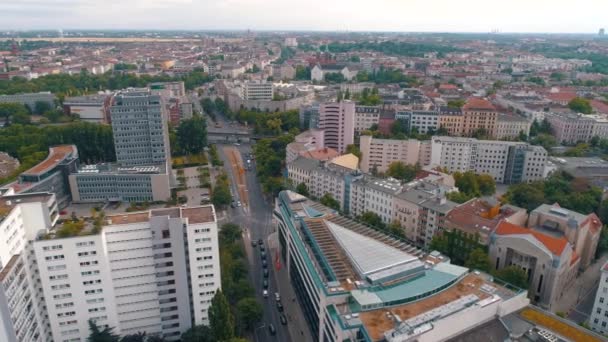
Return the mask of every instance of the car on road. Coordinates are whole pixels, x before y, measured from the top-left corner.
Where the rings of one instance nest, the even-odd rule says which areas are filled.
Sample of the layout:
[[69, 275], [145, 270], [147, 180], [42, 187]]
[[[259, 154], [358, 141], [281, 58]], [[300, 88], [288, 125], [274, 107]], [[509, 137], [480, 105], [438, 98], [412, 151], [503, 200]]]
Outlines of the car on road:
[[280, 321], [282, 325], [287, 325], [287, 319], [285, 315], [283, 314], [281, 314], [280, 317]]
[[283, 312], [284, 308], [281, 302], [279, 301], [277, 301], [276, 304], [277, 308], [279, 312]]
[[268, 266], [267, 261], [264, 259], [262, 261], [262, 266], [265, 270]]
[[265, 251], [265, 246], [262, 244], [260, 244], [259, 247], [260, 247], [260, 251], [263, 251], [261, 252]]
[[260, 239], [259, 238], [258, 243], [262, 248], [263, 244], [263, 241], [264, 240]]
[[264, 269], [263, 274], [264, 278], [268, 278], [269, 276], [269, 271], [268, 269]]
[[232, 207], [230, 208], [235, 208], [236, 206], [235, 201], [232, 201], [230, 206]]
[[254, 240], [251, 241], [251, 246], [254, 247], [258, 246], [257, 245], [257, 242]]
[[237, 201], [236, 205], [238, 206], [236, 207], [241, 207], [241, 205], [242, 205], [240, 201]]
[[276, 335], [276, 329], [273, 324], [269, 324], [268, 328], [271, 335], [274, 335], [272, 336]]
[[263, 288], [266, 289], [268, 288], [268, 280], [264, 279], [263, 282]]
[[281, 299], [279, 292], [275, 292], [275, 299], [278, 303]]
[[262, 260], [266, 259], [266, 253], [265, 251], [261, 251], [261, 252], [260, 256]]
[[234, 143], [235, 146], [240, 146], [240, 143]]
[[267, 290], [263, 290], [263, 296], [264, 298], [268, 298], [268, 291]]

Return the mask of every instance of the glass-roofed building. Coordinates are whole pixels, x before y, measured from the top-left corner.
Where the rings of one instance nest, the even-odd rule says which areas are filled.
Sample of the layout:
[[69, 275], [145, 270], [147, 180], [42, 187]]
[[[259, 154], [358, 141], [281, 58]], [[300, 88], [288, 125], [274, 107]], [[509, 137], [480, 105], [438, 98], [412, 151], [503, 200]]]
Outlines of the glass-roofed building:
[[525, 291], [494, 281], [489, 275], [450, 264], [449, 259], [436, 252], [427, 253], [407, 243], [386, 235], [340, 215], [335, 211], [294, 192], [282, 191], [277, 198], [274, 215], [278, 222], [280, 256], [287, 269], [291, 283], [311, 334], [315, 341], [331, 342], [340, 341], [438, 341], [447, 339], [479, 325], [523, 308], [529, 303]]

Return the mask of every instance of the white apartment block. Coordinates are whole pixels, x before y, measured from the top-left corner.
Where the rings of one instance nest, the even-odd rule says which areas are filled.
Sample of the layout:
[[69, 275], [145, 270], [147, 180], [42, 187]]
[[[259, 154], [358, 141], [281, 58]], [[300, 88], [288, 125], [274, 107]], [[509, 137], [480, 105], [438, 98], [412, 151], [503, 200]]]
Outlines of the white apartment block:
[[242, 92], [242, 98], [246, 100], [258, 100], [271, 101], [273, 98], [273, 87], [272, 83], [260, 81], [247, 81], [241, 86]]
[[215, 293], [220, 287], [219, 253], [215, 212], [212, 206], [191, 208], [169, 208], [107, 217], [101, 233], [61, 239], [40, 240], [33, 243], [48, 312], [48, 317], [54, 341], [85, 341], [89, 333], [87, 320], [94, 320], [98, 325], [113, 327], [115, 332], [122, 335], [145, 332], [149, 335], [160, 335], [169, 340], [177, 340], [192, 324], [208, 324], [208, 308]]
[[378, 215], [385, 224], [390, 224], [394, 220], [393, 203], [395, 195], [401, 191], [401, 185], [399, 181], [391, 178], [385, 179], [366, 177], [353, 182], [350, 186], [350, 212], [351, 216], [356, 217], [361, 215], [366, 212], [372, 212]]
[[490, 174], [498, 183], [511, 184], [523, 182], [529, 182], [543, 179], [544, 170], [547, 162], [547, 152], [541, 146], [533, 146], [526, 143], [488, 140], [479, 140], [472, 138], [448, 137], [432, 137], [431, 165], [445, 167], [450, 173], [472, 171], [478, 174]]
[[418, 163], [422, 166], [426, 165], [427, 161], [425, 157], [426, 153], [420, 153], [422, 148], [426, 148], [423, 142], [413, 139], [404, 140], [386, 139], [378, 139], [365, 135], [360, 137], [360, 149], [362, 153], [361, 165], [360, 166], [363, 172], [368, 173], [374, 169], [380, 172], [386, 172], [390, 164], [397, 161], [413, 165]]
[[354, 143], [355, 107], [355, 103], [350, 101], [342, 101], [340, 102], [332, 102], [322, 103], [319, 108], [319, 117], [318, 128], [324, 131], [324, 135], [325, 146], [332, 148], [341, 153], [345, 151], [347, 146]]
[[355, 132], [359, 132], [370, 129], [374, 124], [378, 124], [380, 119], [380, 107], [376, 106], [361, 106], [357, 105], [355, 108]]
[[[606, 126], [607, 122], [593, 115], [573, 114], [563, 114], [551, 113], [544, 116], [550, 124], [553, 135], [559, 143], [576, 143], [581, 141], [584, 142], [588, 141], [595, 135], [602, 137], [607, 137], [600, 134], [608, 133]], [[594, 128], [599, 125], [604, 127]]]
[[498, 140], [507, 139], [513, 139], [518, 137], [522, 131], [526, 136], [528, 136], [531, 124], [531, 122], [526, 119], [522, 117], [510, 115], [505, 115], [499, 114], [496, 124], [495, 138]]
[[593, 307], [589, 321], [592, 330], [604, 334], [608, 334], [608, 262], [601, 267], [601, 276]]
[[352, 171], [330, 163], [324, 165], [317, 160], [300, 157], [287, 165], [288, 177], [292, 182], [295, 187], [302, 182], [307, 186], [310, 196], [319, 199], [328, 193], [336, 200], [340, 203], [340, 209], [345, 211], [349, 209], [345, 199], [346, 184], [345, 177]]

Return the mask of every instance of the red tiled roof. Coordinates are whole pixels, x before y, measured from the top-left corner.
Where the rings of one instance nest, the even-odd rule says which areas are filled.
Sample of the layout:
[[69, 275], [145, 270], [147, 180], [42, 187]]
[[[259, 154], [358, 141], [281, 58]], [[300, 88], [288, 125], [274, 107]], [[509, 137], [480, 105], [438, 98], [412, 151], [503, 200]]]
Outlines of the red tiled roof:
[[484, 99], [478, 98], [469, 98], [463, 107], [463, 110], [482, 110], [495, 111], [496, 109], [493, 104], [489, 101]]
[[439, 89], [444, 90], [456, 90], [457, 88], [457, 86], [453, 84], [440, 84]]
[[496, 230], [496, 235], [517, 235], [524, 234], [531, 235], [544, 245], [548, 249], [555, 255], [561, 255], [568, 243], [565, 237], [558, 238], [547, 235], [532, 229], [526, 228], [505, 221], [501, 221]]
[[590, 227], [590, 230], [595, 234], [601, 231], [602, 223], [599, 218], [595, 213], [592, 213], [587, 216], [586, 220], [581, 223], [582, 227], [583, 226], [589, 223]]
[[306, 158], [319, 160], [322, 161], [326, 161], [331, 159], [340, 155], [340, 153], [334, 149], [330, 148], [322, 148], [317, 150], [300, 152], [300, 155]]
[[591, 100], [590, 103], [593, 108], [598, 112], [608, 114], [608, 104], [605, 103], [601, 101], [595, 100]]
[[566, 92], [560, 92], [558, 93], [551, 93], [547, 95], [547, 98], [554, 101], [570, 101], [576, 97], [576, 93]]

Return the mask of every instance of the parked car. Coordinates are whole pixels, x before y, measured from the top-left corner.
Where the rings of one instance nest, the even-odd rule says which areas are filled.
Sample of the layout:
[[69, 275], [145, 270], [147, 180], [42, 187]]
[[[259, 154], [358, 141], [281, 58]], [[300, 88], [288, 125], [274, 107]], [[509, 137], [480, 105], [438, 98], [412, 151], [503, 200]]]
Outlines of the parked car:
[[268, 298], [268, 290], [263, 290], [263, 296], [264, 298]]
[[262, 266], [265, 270], [268, 266], [267, 261], [265, 260], [266, 259], [262, 260]]
[[257, 245], [257, 242], [254, 240], [251, 241], [251, 246], [254, 247], [258, 246]]
[[268, 280], [264, 279], [263, 281], [263, 285], [264, 289], [267, 289], [268, 287]]
[[262, 260], [265, 260], [266, 258], [266, 253], [265, 251], [261, 251], [261, 252], [260, 256]]
[[258, 242], [258, 243], [260, 246], [261, 248], [263, 245], [263, 239], [259, 239]]
[[269, 326], [268, 326], [270, 334], [274, 336], [275, 334], [276, 336], [276, 329], [273, 324], [269, 324]]
[[279, 300], [278, 302], [277, 300], [276, 305], [279, 312], [283, 312], [284, 309], [282, 304]]
[[287, 325], [287, 319], [285, 315], [283, 314], [281, 314], [280, 317], [280, 321], [282, 325]]
[[275, 299], [278, 303], [281, 299], [279, 292], [275, 292]]
[[268, 269], [264, 269], [263, 274], [264, 278], [268, 278], [269, 276], [269, 271]]

